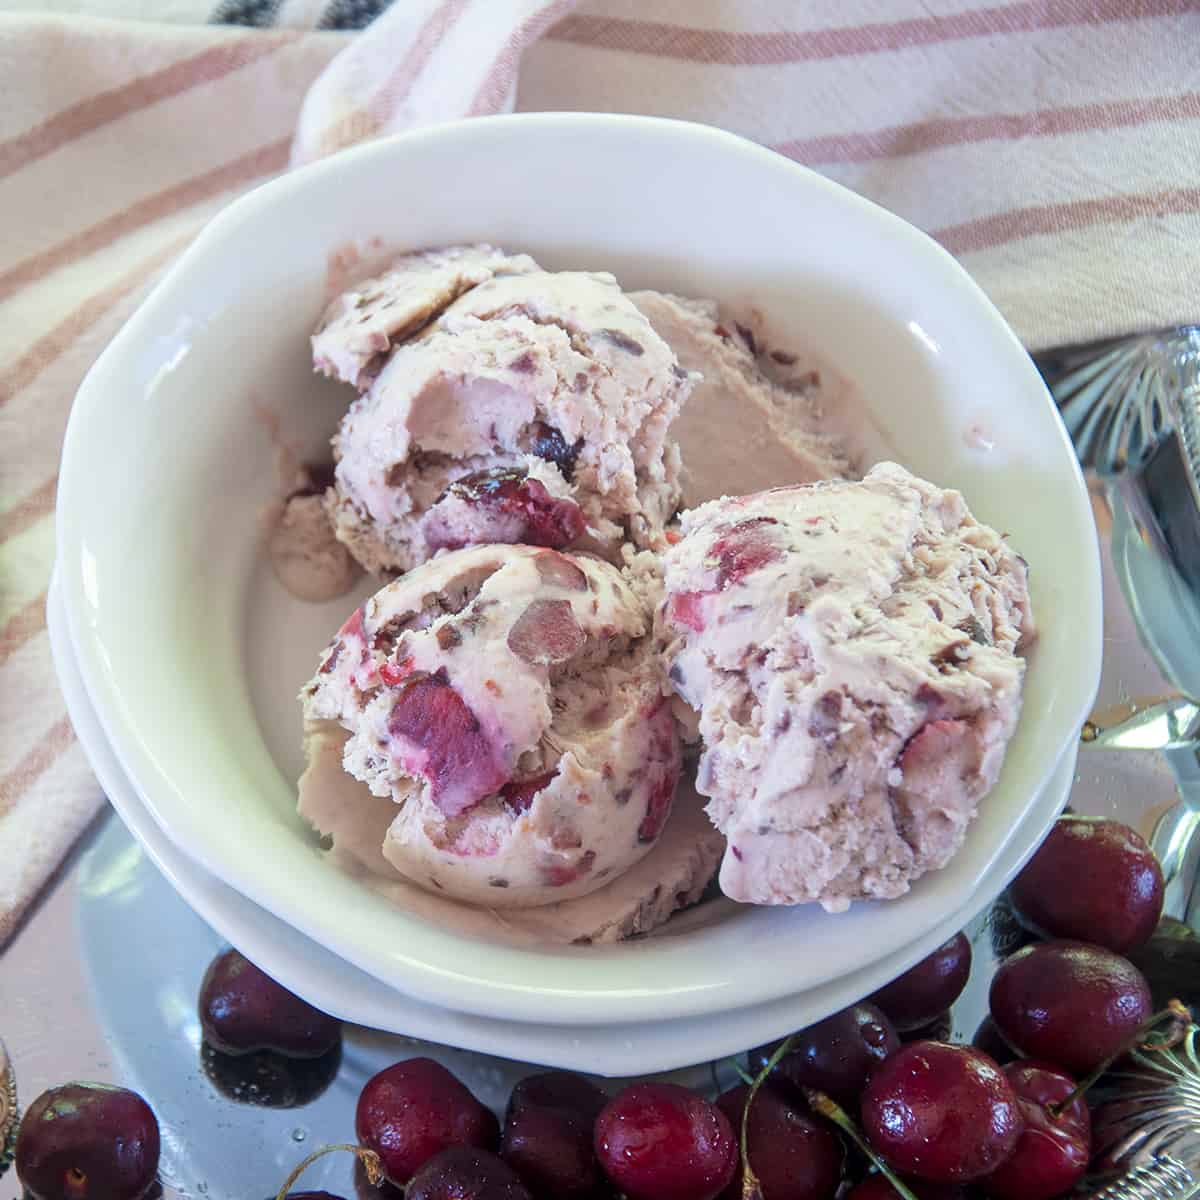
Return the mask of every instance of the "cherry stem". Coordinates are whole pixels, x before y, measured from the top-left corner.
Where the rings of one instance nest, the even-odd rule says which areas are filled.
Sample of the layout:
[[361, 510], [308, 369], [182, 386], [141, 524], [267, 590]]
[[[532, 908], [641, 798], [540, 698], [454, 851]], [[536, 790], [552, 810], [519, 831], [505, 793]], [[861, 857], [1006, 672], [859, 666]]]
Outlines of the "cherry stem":
[[[1186, 1033], [1192, 1022], [1192, 1012], [1177, 999], [1171, 999], [1165, 1008], [1152, 1016], [1127, 1039], [1116, 1052], [1102, 1062], [1087, 1076], [1061, 1101], [1048, 1104], [1045, 1109], [1052, 1119], [1059, 1119], [1068, 1108], [1088, 1091], [1110, 1068], [1122, 1056], [1135, 1049], [1161, 1051], [1178, 1044]], [[1178, 1028], [1151, 1042], [1142, 1041], [1159, 1026], [1169, 1021], [1175, 1022]]]
[[783, 1040], [766, 1062], [756, 1077], [750, 1083], [743, 1110], [740, 1127], [739, 1148], [743, 1171], [742, 1200], [762, 1200], [763, 1192], [758, 1178], [750, 1164], [748, 1152], [748, 1126], [751, 1106], [761, 1087], [784, 1055], [790, 1051], [797, 1035], [793, 1034]]
[[837, 1126], [888, 1180], [901, 1200], [919, 1200], [893, 1171], [861, 1134], [850, 1116], [827, 1094], [818, 1090], [806, 1087], [802, 1090], [811, 1109]]
[[361, 1161], [369, 1183], [377, 1188], [385, 1180], [380, 1157], [373, 1151], [354, 1144], [331, 1144], [320, 1148], [310, 1154], [292, 1171], [277, 1194], [276, 1200], [286, 1200], [289, 1191], [308, 1167], [319, 1158], [331, 1153], [345, 1151], [353, 1154]]

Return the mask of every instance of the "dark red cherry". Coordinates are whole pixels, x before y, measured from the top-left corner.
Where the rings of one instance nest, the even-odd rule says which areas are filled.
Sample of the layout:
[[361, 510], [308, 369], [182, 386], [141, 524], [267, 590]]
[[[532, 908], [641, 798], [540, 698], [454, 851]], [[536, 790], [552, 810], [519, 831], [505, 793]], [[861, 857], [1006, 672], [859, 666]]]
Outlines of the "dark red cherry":
[[591, 1082], [572, 1072], [552, 1071], [526, 1077], [515, 1086], [507, 1106], [500, 1155], [518, 1172], [537, 1200], [590, 1200], [607, 1192], [593, 1145], [593, 1126], [609, 1097]]
[[[762, 1200], [832, 1200], [840, 1184], [843, 1156], [841, 1142], [827, 1124], [813, 1117], [807, 1109], [769, 1085], [760, 1088], [751, 1106], [747, 1132], [748, 1159], [762, 1189]], [[741, 1124], [749, 1087], [741, 1085], [724, 1093], [716, 1103], [728, 1119], [736, 1137], [740, 1137]], [[743, 1171], [739, 1161], [733, 1180], [721, 1195], [721, 1200], [743, 1200]]]
[[1135, 830], [1117, 821], [1067, 814], [1059, 818], [1036, 853], [1011, 886], [1010, 899], [1020, 918], [1034, 929], [1051, 937], [1081, 940], [1101, 945], [1124, 955], [1145, 943], [1153, 933], [1161, 915], [1164, 887], [1161, 868], [1152, 850]]
[[[875, 1005], [863, 1002], [853, 1005], [794, 1035], [792, 1048], [778, 1063], [773, 1074], [782, 1086], [798, 1089], [809, 1087], [825, 1092], [841, 1104], [854, 1106], [872, 1071], [900, 1046], [900, 1040], [891, 1022]], [[750, 1061], [753, 1072], [761, 1070], [780, 1043], [776, 1042], [751, 1051]]]
[[732, 1179], [737, 1161], [737, 1138], [723, 1112], [698, 1094], [674, 1084], [645, 1082], [630, 1085], [607, 1104], [596, 1123], [594, 1133], [596, 1154], [605, 1173], [631, 1200], [715, 1200]]
[[592, 1123], [573, 1110], [526, 1104], [514, 1109], [506, 1119], [501, 1142], [500, 1156], [515, 1170], [538, 1200], [590, 1200], [603, 1194], [604, 1182], [593, 1144]]
[[499, 1145], [499, 1125], [493, 1113], [482, 1105], [463, 1084], [439, 1064], [427, 1058], [415, 1058], [397, 1063], [373, 1076], [361, 1090], [356, 1113], [356, 1130], [359, 1142], [379, 1155], [388, 1181], [403, 1186], [426, 1161], [450, 1146], [463, 1146], [492, 1151]]
[[1003, 1071], [1018, 1098], [1025, 1121], [1025, 1128], [1012, 1155], [994, 1172], [982, 1181], [983, 1190], [999, 1200], [1047, 1200], [1070, 1192], [1087, 1171], [1091, 1150], [1091, 1121], [1084, 1097], [1078, 1097], [1060, 1112], [1050, 1108], [1066, 1101], [1077, 1084], [1072, 1077], [1052, 1067], [1029, 1060], [1009, 1064]]
[[1127, 960], [1102, 947], [1074, 941], [1054, 941], [1027, 946], [1004, 961], [993, 978], [989, 1000], [992, 1015], [1003, 1037], [1026, 1055], [1036, 1057], [1081, 1077], [1118, 1052], [1153, 1012], [1150, 988], [1141, 973]]
[[318, 1058], [333, 1049], [340, 1039], [341, 1022], [308, 1003], [273, 980], [234, 948], [217, 955], [209, 967], [201, 986], [198, 1005], [200, 1022], [205, 1042], [224, 1054], [237, 1055], [266, 1050], [295, 1058]]
[[15, 1148], [15, 1170], [30, 1200], [140, 1200], [156, 1181], [160, 1152], [160, 1131], [154, 1113], [138, 1094], [123, 1088], [97, 1083], [74, 1082], [45, 1091], [31, 1103], [20, 1123]]
[[870, 1000], [886, 1014], [900, 1033], [914, 1031], [933, 1022], [955, 1002], [964, 989], [970, 974], [972, 956], [970, 943], [961, 931], [914, 966], [871, 996]]
[[902, 1048], [875, 1071], [863, 1095], [861, 1109], [863, 1129], [872, 1145], [895, 1170], [934, 1182], [955, 1183], [971, 1181], [990, 1174], [1011, 1155], [1025, 1125], [1017, 1098], [1004, 1074], [994, 1061], [973, 1048], [934, 1042], [916, 1042]]
[[532, 1200], [531, 1194], [513, 1169], [495, 1155], [474, 1147], [456, 1146], [442, 1151], [427, 1161], [412, 1178], [405, 1191], [405, 1200]]

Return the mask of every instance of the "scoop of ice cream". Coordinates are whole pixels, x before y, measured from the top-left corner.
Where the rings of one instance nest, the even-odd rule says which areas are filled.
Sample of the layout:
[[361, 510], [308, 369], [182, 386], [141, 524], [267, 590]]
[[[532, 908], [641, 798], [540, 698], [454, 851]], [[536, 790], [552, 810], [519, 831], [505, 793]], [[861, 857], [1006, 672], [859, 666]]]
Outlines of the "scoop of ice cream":
[[[338, 465], [329, 510], [339, 537], [371, 571], [407, 571], [443, 548], [488, 542], [523, 542], [559, 548], [576, 546], [613, 556], [623, 541], [652, 545], [679, 504], [679, 454], [666, 436], [694, 381], [610, 274], [531, 272], [499, 274], [463, 292], [413, 337], [396, 314], [410, 314], [412, 302], [395, 302], [387, 361], [345, 415], [334, 443]], [[332, 348], [336, 335], [360, 337], [343, 316], [319, 333], [323, 357], [351, 375], [365, 350]], [[373, 296], [395, 275], [411, 291], [422, 264], [402, 265], [367, 289]], [[460, 482], [500, 480], [520, 497], [500, 502], [499, 488]], [[445, 295], [430, 287], [422, 296]]]
[[384, 856], [410, 881], [452, 897], [493, 907], [538, 905], [579, 896], [606, 884], [640, 859], [655, 844], [670, 811], [679, 769], [678, 739], [649, 630], [650, 616], [616, 568], [599, 559], [522, 546], [486, 546], [446, 553], [385, 587], [349, 617], [301, 697], [308, 720], [337, 720], [349, 733], [343, 759], [346, 771], [398, 806], [383, 843]]
[[665, 595], [657, 617], [671, 682], [698, 714], [704, 744], [697, 787], [710, 798], [708, 813], [729, 840], [719, 879], [724, 893], [738, 900], [771, 905], [818, 901], [833, 912], [854, 898], [896, 898], [922, 873], [943, 866], [959, 847], [979, 802], [996, 780], [1019, 713], [1024, 664], [1017, 652], [1033, 637], [1025, 563], [996, 532], [972, 519], [960, 494], [939, 489], [893, 464], [881, 464], [860, 483], [836, 481], [711, 502], [683, 516], [681, 540], [664, 555]]
[[[684, 489], [686, 503], [692, 505], [727, 494], [746, 494], [783, 483], [806, 483], [854, 474], [847, 449], [850, 429], [862, 416], [847, 399], [848, 383], [795, 353], [769, 349], [749, 326], [722, 315], [716, 302], [642, 290], [629, 297], [676, 354], [681, 366], [699, 376], [672, 431], [686, 466]], [[832, 413], [831, 409], [855, 409], [853, 419], [848, 412]]]

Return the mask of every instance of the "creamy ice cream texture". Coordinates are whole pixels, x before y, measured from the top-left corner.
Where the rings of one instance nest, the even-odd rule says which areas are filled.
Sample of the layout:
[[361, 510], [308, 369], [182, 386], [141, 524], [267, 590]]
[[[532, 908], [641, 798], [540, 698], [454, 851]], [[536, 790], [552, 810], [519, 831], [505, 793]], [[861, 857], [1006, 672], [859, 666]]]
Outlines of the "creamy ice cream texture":
[[[336, 474], [322, 531], [311, 496], [294, 504], [273, 548], [280, 572], [320, 567], [326, 594], [348, 551], [371, 571], [410, 573], [378, 593], [343, 626], [304, 693], [309, 768], [301, 782], [301, 812], [333, 841], [333, 856], [404, 907], [477, 935], [589, 943], [644, 933], [700, 895], [724, 849], [720, 886], [734, 900], [774, 905], [816, 901], [835, 912], [857, 898], [893, 898], [953, 855], [998, 771], [1019, 713], [1024, 647], [1033, 636], [1024, 564], [994, 531], [973, 521], [962, 499], [887, 463], [851, 483], [862, 447], [850, 385], [815, 360], [767, 345], [757, 313], [739, 323], [712, 303], [647, 290], [624, 295], [609, 274], [543, 271], [530, 257], [469, 245], [407, 255], [332, 303], [312, 341], [315, 366], [359, 390], [335, 437]], [[675, 711], [703, 742], [697, 785], [708, 798], [709, 823], [685, 779], [670, 814], [679, 762], [676, 725], [662, 696], [673, 687]], [[565, 547], [628, 560], [624, 575], [592, 555], [556, 553]], [[682, 534], [663, 535], [683, 496]], [[658, 607], [656, 648], [647, 635], [649, 610]]]
[[651, 545], [676, 511], [680, 495], [678, 451], [667, 435], [694, 381], [664, 340], [608, 273], [542, 272], [531, 259], [477, 246], [404, 256], [384, 275], [366, 282], [334, 301], [312, 341], [316, 367], [361, 389], [334, 439], [337, 478], [328, 505], [337, 536], [366, 568], [383, 573], [409, 570], [440, 550], [498, 542], [593, 549], [613, 558], [624, 541]]
[[960, 494], [923, 482], [895, 464], [880, 464], [861, 482], [837, 481], [713, 501], [683, 516], [681, 540], [663, 556], [665, 594], [657, 620], [670, 678], [678, 694], [698, 711], [703, 747], [696, 783], [728, 845], [719, 874], [722, 891], [737, 900], [767, 905], [818, 901], [833, 912], [857, 898], [897, 898], [923, 873], [944, 866], [961, 844], [979, 803], [995, 782], [1018, 718], [1024, 665], [1020, 652], [1033, 636], [1025, 564], [999, 534], [972, 518]]
[[597, 558], [523, 546], [487, 546], [446, 553], [383, 588], [345, 622], [301, 696], [309, 722], [334, 722], [347, 732], [342, 761], [346, 772], [393, 806], [381, 853], [406, 880], [449, 897], [497, 908], [526, 907], [583, 896], [624, 873], [655, 846], [670, 813], [680, 766], [680, 748], [651, 634], [651, 616], [616, 568]]

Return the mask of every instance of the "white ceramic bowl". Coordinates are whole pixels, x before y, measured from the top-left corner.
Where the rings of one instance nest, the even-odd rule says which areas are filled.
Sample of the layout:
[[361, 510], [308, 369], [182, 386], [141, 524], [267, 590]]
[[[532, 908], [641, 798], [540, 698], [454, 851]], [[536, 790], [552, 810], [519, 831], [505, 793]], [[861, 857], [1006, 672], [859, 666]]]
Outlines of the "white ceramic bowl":
[[[1097, 686], [1101, 652], [1100, 582], [1095, 530], [1076, 461], [1051, 401], [1028, 358], [993, 308], [952, 259], [905, 223], [783, 158], [711, 128], [640, 118], [565, 114], [497, 118], [447, 125], [364, 146], [280, 179], [239, 200], [208, 227], [97, 362], [80, 391], [66, 437], [58, 503], [58, 555], [69, 628], [87, 691], [124, 772], [164, 834], [211, 873], [312, 939], [396, 989], [429, 1003], [487, 1017], [566, 1024], [616, 1023], [712, 1014], [778, 999], [860, 970], [944, 922], [982, 907], [1000, 884], [980, 885], [1008, 842], [1019, 858], [1043, 829], [1026, 818], [1084, 717]], [[276, 489], [269, 411], [302, 451], [315, 449], [334, 427], [346, 394], [310, 375], [306, 337], [325, 300], [329, 265], [351, 243], [374, 238], [396, 249], [482, 239], [534, 253], [546, 266], [612, 269], [626, 287], [653, 286], [762, 309], [778, 344], [812, 346], [855, 383], [904, 464], [942, 484], [963, 488], [978, 516], [1006, 531], [1030, 563], [1041, 636], [1028, 673], [1024, 716], [1001, 779], [957, 858], [899, 901], [831, 917], [815, 909], [737, 911], [681, 934], [612, 947], [524, 950], [469, 941], [404, 914], [322, 861], [314, 839], [293, 812], [299, 723], [294, 694], [351, 603], [311, 607], [287, 599], [260, 566], [258, 514]]]
[[[47, 621], [55, 663], [72, 723], [105, 792], [165, 878], [210, 927], [276, 979], [322, 1009], [357, 1024], [508, 1059], [611, 1076], [643, 1075], [721, 1059], [815, 1023], [883, 985], [967, 925], [975, 909], [947, 913], [929, 932], [856, 971], [807, 990], [721, 1014], [581, 1026], [506, 1020], [434, 1007], [397, 991], [334, 955], [208, 873], [165, 836], [122, 771], [104, 735], [82, 683], [67, 629], [61, 590], [56, 577], [49, 590]], [[985, 894], [996, 894], [1021, 866], [1030, 849], [1053, 822], [1070, 790], [1079, 747], [1070, 745], [1026, 818], [1031, 838], [1010, 840], [980, 885]], [[208, 959], [192, 960], [193, 972]], [[467, 1063], [445, 1064], [461, 1072]], [[180, 951], [185, 961], [194, 946]]]

